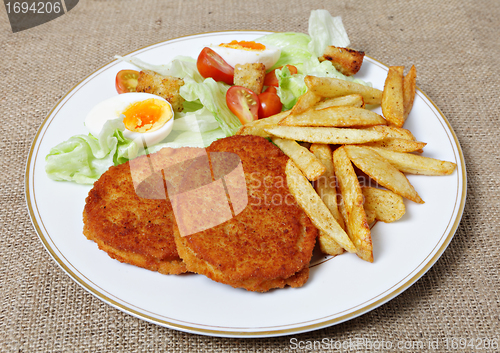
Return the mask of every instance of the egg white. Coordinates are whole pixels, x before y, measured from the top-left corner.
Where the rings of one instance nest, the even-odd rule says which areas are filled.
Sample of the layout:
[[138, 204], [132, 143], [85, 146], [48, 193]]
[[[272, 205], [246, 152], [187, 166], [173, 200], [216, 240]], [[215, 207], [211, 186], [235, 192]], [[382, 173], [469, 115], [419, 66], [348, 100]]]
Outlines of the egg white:
[[249, 50], [230, 48], [218, 46], [211, 46], [209, 47], [222, 57], [230, 66], [235, 67], [236, 64], [257, 63], [262, 63], [266, 66], [266, 70], [270, 69], [278, 60], [282, 51], [278, 48], [267, 46], [263, 51], [257, 50]]
[[132, 140], [141, 146], [144, 145], [149, 147], [160, 142], [167, 137], [172, 130], [173, 126], [173, 110], [169, 102], [163, 98], [149, 93], [142, 93], [132, 92], [118, 95], [108, 99], [96, 105], [87, 115], [85, 121], [85, 125], [89, 131], [93, 136], [97, 137], [101, 131], [106, 121], [119, 118], [123, 111], [131, 104], [148, 99], [153, 98], [166, 102], [170, 107], [172, 114], [172, 118], [168, 120], [165, 124], [157, 130], [143, 133], [135, 132], [125, 129], [123, 132], [124, 137]]

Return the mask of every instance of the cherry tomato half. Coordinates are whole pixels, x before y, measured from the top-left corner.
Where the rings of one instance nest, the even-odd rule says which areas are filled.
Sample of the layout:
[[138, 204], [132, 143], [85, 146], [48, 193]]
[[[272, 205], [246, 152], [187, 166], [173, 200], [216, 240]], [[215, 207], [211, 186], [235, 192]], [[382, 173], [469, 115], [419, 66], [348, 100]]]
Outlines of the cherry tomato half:
[[201, 52], [197, 60], [197, 68], [200, 74], [205, 78], [210, 77], [217, 81], [221, 81], [231, 85], [233, 84], [234, 74], [234, 68], [225, 62], [224, 59], [211, 49], [206, 46]]
[[229, 88], [226, 94], [226, 102], [229, 108], [239, 119], [242, 124], [245, 124], [254, 120], [258, 120], [258, 113], [260, 105], [258, 96], [252, 91], [244, 87], [240, 86], [233, 86]]
[[116, 89], [119, 94], [130, 92], [136, 92], [136, 88], [138, 83], [139, 72], [134, 70], [122, 70], [117, 73], [116, 77], [115, 84]]
[[[273, 70], [266, 74], [264, 82], [264, 86], [273, 86], [277, 87], [279, 86], [279, 82], [276, 76], [275, 71], [276, 69]], [[292, 75], [297, 73], [298, 72], [296, 67], [292, 65], [286, 65]], [[282, 69], [282, 67], [278, 67], [277, 69]]]
[[266, 91], [258, 95], [260, 104], [258, 114], [260, 119], [264, 118], [280, 113], [282, 109], [282, 104], [279, 97], [276, 93]]

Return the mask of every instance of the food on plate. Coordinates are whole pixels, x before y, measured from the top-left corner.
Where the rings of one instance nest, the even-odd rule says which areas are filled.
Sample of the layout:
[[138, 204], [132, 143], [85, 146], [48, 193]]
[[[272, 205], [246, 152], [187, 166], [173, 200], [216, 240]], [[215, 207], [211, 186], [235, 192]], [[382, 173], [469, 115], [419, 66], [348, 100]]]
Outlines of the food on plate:
[[[255, 136], [233, 136], [213, 142], [206, 150], [211, 157], [215, 153], [225, 153], [236, 154], [241, 161], [246, 181], [248, 204], [240, 213], [236, 214], [229, 220], [221, 224], [190, 235], [182, 236], [178, 229], [174, 230], [175, 239], [179, 254], [189, 271], [205, 275], [215, 281], [227, 284], [237, 288], [244, 288], [251, 291], [264, 292], [274, 288], [281, 288], [285, 286], [300, 287], [308, 280], [309, 264], [317, 235], [317, 231], [307, 216], [297, 204], [286, 185], [285, 166], [288, 159], [279, 149], [263, 138]], [[231, 195], [231, 202], [234, 209], [234, 199]]]
[[136, 92], [136, 88], [138, 83], [139, 72], [135, 70], [120, 70], [117, 74], [115, 80], [115, 85], [116, 89], [119, 94], [130, 92]]
[[278, 126], [264, 129], [270, 134], [277, 137], [313, 143], [334, 144], [365, 143], [367, 142], [383, 140], [386, 135], [382, 132], [361, 129], [322, 127], [307, 127], [285, 126]]
[[[279, 67], [267, 73], [265, 77], [264, 84], [266, 86], [272, 86], [279, 87], [279, 80], [277, 76], [276, 75], [276, 70], [282, 70], [283, 68], [284, 67]], [[293, 65], [286, 65], [286, 67], [290, 75], [294, 75], [298, 73], [297, 67]]]
[[408, 199], [417, 203], [425, 203], [423, 201], [403, 173], [402, 173], [378, 153], [368, 147], [349, 145], [345, 145], [343, 148], [351, 161], [361, 170], [382, 186]]
[[[341, 228], [345, 230], [345, 224], [338, 207], [336, 181], [332, 157], [332, 151], [329, 145], [321, 144], [312, 144], [309, 149], [325, 167], [325, 172], [319, 179], [314, 182], [314, 187], [317, 193], [328, 208]], [[345, 251], [338, 243], [325, 233], [320, 230], [318, 240], [322, 252], [334, 256], [341, 254]]]
[[416, 69], [413, 64], [411, 68], [403, 80], [403, 96], [404, 120], [406, 120], [413, 106], [416, 88]]
[[182, 111], [184, 99], [179, 93], [180, 87], [184, 86], [184, 81], [180, 78], [169, 76], [164, 76], [150, 70], [142, 70], [139, 75], [136, 90], [138, 92], [150, 93], [161, 97], [168, 101], [176, 113]]
[[234, 68], [234, 85], [238, 86], [242, 86], [252, 91], [257, 94], [261, 94], [264, 84], [264, 80], [266, 73], [265, 65], [261, 63], [248, 63], [244, 64], [236, 64]]
[[321, 231], [330, 237], [347, 251], [352, 253], [356, 252], [356, 248], [345, 232], [340, 226], [333, 216], [331, 212], [318, 195], [310, 183], [290, 158], [286, 165], [286, 178], [289, 190], [297, 202], [307, 214], [315, 226]]
[[383, 132], [387, 135], [387, 138], [399, 138], [404, 139], [411, 140], [415, 141], [416, 139], [410, 131], [406, 129], [398, 127], [392, 126], [386, 126], [378, 125], [380, 126], [375, 126], [367, 128], [365, 129], [370, 130], [371, 130]]
[[289, 157], [293, 160], [298, 168], [304, 173], [308, 180], [313, 181], [318, 179], [325, 171], [325, 167], [307, 148], [300, 145], [294, 140], [277, 138], [278, 137], [273, 137], [272, 142], [276, 145]]
[[156, 98], [150, 98], [145, 100], [136, 102], [131, 104], [122, 112], [124, 125], [127, 133], [129, 131], [143, 133], [156, 131], [166, 124], [166, 122], [172, 118], [172, 107], [161, 100]]
[[[260, 105], [258, 114], [260, 119], [266, 118], [277, 114], [281, 112], [283, 106], [279, 97], [276, 93], [271, 90], [267, 89], [265, 91], [258, 95]], [[270, 88], [275, 88], [271, 86]]]
[[274, 86], [269, 86], [263, 91], [266, 92], [270, 92], [276, 94], [277, 94], [277, 88]]
[[426, 145], [426, 143], [407, 139], [390, 137], [388, 137], [380, 141], [365, 143], [365, 146], [385, 148], [393, 151], [400, 152], [412, 152], [421, 151]]
[[390, 223], [399, 220], [405, 213], [405, 206], [402, 197], [388, 190], [385, 190], [373, 187], [363, 187], [362, 192], [364, 196], [364, 208], [366, 213], [372, 214], [375, 219], [386, 223]]
[[[95, 106], [84, 121], [91, 135], [73, 137], [52, 149], [47, 158], [46, 173], [55, 180], [71, 180], [89, 184], [97, 180], [87, 198], [84, 213], [84, 234], [115, 259], [165, 274], [193, 272], [205, 275], [215, 281], [251, 291], [263, 292], [288, 285], [299, 288], [308, 280], [311, 255], [317, 238], [321, 251], [334, 257], [350, 251], [369, 263], [374, 261], [370, 224], [380, 221], [389, 223], [400, 219], [406, 212], [403, 197], [418, 203], [424, 202], [403, 173], [431, 175], [450, 175], [456, 167], [455, 163], [419, 156], [426, 144], [417, 140], [410, 131], [402, 127], [412, 109], [416, 88], [416, 70], [414, 66], [403, 77], [404, 66], [390, 66], [383, 91], [353, 76], [360, 70], [365, 53], [352, 50], [340, 18], [333, 18], [326, 10], [311, 11], [309, 35], [298, 33], [274, 33], [249, 41], [238, 41], [203, 47], [197, 58], [177, 57], [165, 65], [148, 64], [137, 57], [119, 58], [141, 69], [119, 71], [114, 82], [119, 95]], [[358, 178], [372, 181], [389, 190], [361, 185]], [[383, 117], [375, 111], [373, 105], [380, 105]]]
[[121, 118], [126, 127], [123, 131], [123, 136], [131, 140], [138, 140], [141, 145], [144, 143], [149, 146], [156, 144], [165, 138], [169, 134], [172, 129], [173, 123], [173, 114], [172, 107], [167, 100], [156, 95], [145, 93], [127, 93], [112, 97], [96, 105], [87, 115], [85, 119], [85, 125], [92, 135], [98, 136], [103, 128], [105, 123], [110, 120]]
[[367, 109], [348, 106], [334, 106], [318, 110], [314, 109], [308, 110], [302, 113], [297, 114], [292, 112], [289, 116], [281, 121], [279, 125], [293, 126], [342, 127], [366, 127], [386, 124], [386, 120], [376, 113]]
[[238, 41], [234, 40], [229, 43], [223, 43], [219, 45], [215, 45], [210, 46], [210, 49], [217, 53], [226, 62], [231, 66], [234, 67], [238, 64], [261, 63], [265, 65], [266, 70], [269, 70], [279, 59], [281, 52], [279, 48], [252, 41]]
[[343, 214], [347, 232], [356, 249], [356, 254], [362, 259], [369, 262], [373, 262], [373, 248], [370, 229], [366, 218], [366, 214], [364, 210], [363, 203], [364, 199], [358, 179], [350, 160], [346, 152], [346, 145], [335, 150], [333, 154], [333, 162], [335, 174], [338, 182], [341, 196], [341, 203], [344, 207]]
[[455, 163], [417, 155], [413, 154], [396, 152], [380, 148], [370, 148], [374, 151], [387, 160], [392, 165], [400, 171], [404, 173], [434, 176], [451, 175], [456, 168]]
[[[111, 167], [94, 184], [87, 197], [83, 214], [84, 228], [83, 232], [88, 239], [96, 242], [101, 250], [107, 252], [109, 256], [122, 262], [130, 264], [165, 274], [179, 274], [187, 271], [186, 267], [178, 255], [173, 234], [176, 223], [170, 200], [166, 197], [165, 186], [161, 171], [169, 165], [173, 165], [198, 155], [201, 149], [193, 148], [183, 148], [177, 149], [165, 148], [154, 154], [141, 156], [129, 162]], [[156, 165], [156, 171], [151, 169], [151, 165]]]
[[321, 61], [327, 60], [331, 62], [336, 69], [343, 74], [347, 76], [351, 76], [357, 73], [360, 69], [362, 65], [365, 53], [361, 51], [357, 51], [353, 49], [331, 46], [327, 46], [323, 55], [318, 59]]
[[292, 116], [301, 114], [305, 112], [317, 104], [321, 99], [322, 98], [316, 95], [311, 91], [307, 91], [307, 92], [298, 98], [297, 102], [292, 108], [290, 112]]
[[354, 94], [358, 94], [362, 96], [365, 104], [380, 104], [382, 99], [382, 91], [375, 88], [370, 87], [354, 82], [347, 81], [335, 78], [310, 76], [306, 76], [304, 80], [308, 88], [317, 95], [326, 98], [331, 98]]
[[383, 114], [389, 123], [389, 125], [393, 125], [398, 127], [402, 127], [405, 121], [404, 116], [403, 89], [403, 74], [404, 66], [390, 66], [385, 83], [383, 92], [381, 106]]
[[260, 102], [257, 94], [247, 88], [240, 86], [233, 86], [228, 89], [226, 96], [226, 101], [227, 105], [231, 112], [237, 116], [243, 125], [258, 119], [258, 115], [260, 106]]
[[198, 57], [196, 65], [198, 71], [202, 77], [207, 78], [212, 78], [217, 81], [221, 81], [229, 85], [232, 85], [234, 81], [234, 67], [229, 64], [218, 54], [213, 50], [211, 48], [205, 47], [200, 53]]
[[246, 124], [240, 127], [236, 134], [239, 135], [253, 135], [262, 137], [266, 138], [270, 138], [271, 134], [266, 131], [266, 129], [278, 126], [278, 123], [284, 118], [290, 114], [288, 110], [266, 118], [253, 121]]
[[325, 168], [325, 172], [323, 174], [314, 184], [315, 189], [325, 204], [330, 210], [332, 214], [343, 229], [345, 229], [344, 221], [338, 207], [336, 179], [334, 170], [332, 150], [330, 145], [322, 144], [311, 144], [310, 150], [318, 160], [322, 163]]
[[319, 110], [334, 106], [351, 106], [361, 108], [365, 108], [364, 100], [362, 96], [358, 94], [353, 94], [334, 98], [328, 98], [321, 101], [314, 106], [314, 109]]
[[376, 220], [376, 215], [374, 211], [366, 208], [366, 203], [362, 206], [364, 206], [364, 211], [365, 211], [367, 223], [371, 226]]

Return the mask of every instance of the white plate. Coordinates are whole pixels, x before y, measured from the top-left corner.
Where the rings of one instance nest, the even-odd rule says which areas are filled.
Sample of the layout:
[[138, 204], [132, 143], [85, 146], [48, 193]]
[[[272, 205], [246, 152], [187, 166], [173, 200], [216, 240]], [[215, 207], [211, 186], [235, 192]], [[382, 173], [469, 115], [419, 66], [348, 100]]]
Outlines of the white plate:
[[[35, 138], [27, 161], [26, 178], [26, 198], [33, 224], [42, 242], [53, 258], [70, 277], [93, 295], [120, 310], [156, 324], [183, 331], [214, 336], [247, 337], [277, 336], [314, 330], [348, 320], [374, 309], [401, 293], [418, 280], [437, 260], [449, 244], [459, 224], [466, 198], [466, 175], [464, 159], [455, 134], [445, 117], [423, 92], [417, 90], [414, 106], [405, 127], [411, 130], [418, 140], [427, 142], [424, 155], [457, 163], [457, 169], [452, 175], [440, 177], [407, 176], [426, 204], [421, 205], [405, 200], [407, 211], [402, 219], [392, 224], [377, 223], [372, 230], [375, 260], [373, 264], [363, 261], [351, 254], [331, 258], [315, 256], [311, 265], [310, 278], [304, 287], [296, 289], [288, 288], [262, 293], [250, 292], [214, 282], [201, 275], [168, 276], [120, 263], [98, 249], [96, 244], [82, 236], [82, 210], [90, 187], [67, 182], [55, 182], [46, 177], [44, 158], [52, 147], [73, 135], [87, 133], [83, 123], [86, 114], [96, 104], [117, 94], [114, 85], [115, 75], [120, 69], [133, 68], [130, 64], [114, 61], [89, 76], [74, 88], [57, 104], [44, 121]], [[177, 55], [187, 55], [195, 57], [204, 46], [233, 40], [251, 40], [267, 33], [263, 32], [222, 32], [201, 34], [174, 39], [147, 47], [129, 54], [155, 64], [167, 63]], [[382, 89], [388, 68], [367, 56], [358, 77], [373, 83], [374, 87]]]

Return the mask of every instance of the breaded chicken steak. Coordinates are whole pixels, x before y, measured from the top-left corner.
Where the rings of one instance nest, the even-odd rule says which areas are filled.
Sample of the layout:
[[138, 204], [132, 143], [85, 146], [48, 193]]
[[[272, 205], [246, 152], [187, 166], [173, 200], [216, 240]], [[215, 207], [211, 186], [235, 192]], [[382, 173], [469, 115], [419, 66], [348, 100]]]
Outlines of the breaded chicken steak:
[[[185, 265], [178, 255], [174, 241], [173, 230], [175, 226], [175, 219], [170, 202], [165, 191], [165, 184], [161, 170], [171, 165], [176, 165], [185, 160], [189, 160], [201, 153], [205, 153], [203, 149], [195, 148], [187, 148], [177, 149], [165, 148], [157, 153], [139, 157], [126, 163], [112, 167], [96, 181], [87, 198], [83, 214], [84, 228], [83, 233], [87, 238], [96, 242], [101, 250], [105, 251], [114, 259], [164, 274], [179, 274], [187, 271]], [[183, 174], [182, 170], [178, 171]]]
[[[215, 194], [216, 187], [211, 188], [209, 192], [200, 190], [195, 196], [176, 192], [177, 200], [170, 195], [179, 226], [173, 228], [178, 252], [189, 271], [205, 275], [215, 281], [228, 284], [236, 288], [244, 288], [250, 291], [264, 292], [274, 288], [282, 288], [286, 285], [299, 288], [307, 281], [309, 274], [309, 265], [317, 235], [317, 230], [289, 192], [286, 181], [285, 168], [288, 157], [277, 147], [262, 137], [237, 135], [215, 141], [207, 148], [214, 182], [223, 180], [225, 195]], [[224, 202], [229, 203], [230, 217], [221, 217]], [[188, 185], [191, 179], [200, 179], [188, 171], [184, 179]], [[211, 223], [207, 229], [203, 229], [205, 223]], [[183, 189], [193, 191], [192, 185]], [[242, 175], [238, 182], [238, 169]], [[199, 208], [193, 213], [192, 208]], [[243, 179], [243, 194], [241, 187]]]

